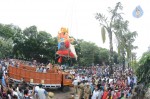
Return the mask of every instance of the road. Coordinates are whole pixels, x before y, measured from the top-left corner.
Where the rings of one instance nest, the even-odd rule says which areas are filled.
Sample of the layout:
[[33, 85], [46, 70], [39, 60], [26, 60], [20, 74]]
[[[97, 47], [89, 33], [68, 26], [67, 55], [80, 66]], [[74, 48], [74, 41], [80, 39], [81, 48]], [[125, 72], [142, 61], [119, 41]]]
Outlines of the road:
[[[54, 98], [52, 99], [72, 99], [70, 98], [73, 93], [73, 88], [71, 87], [69, 88], [64, 88], [64, 91], [63, 92], [58, 89], [50, 89], [47, 91], [52, 92], [54, 93]], [[76, 94], [74, 99], [78, 99], [78, 96]]]

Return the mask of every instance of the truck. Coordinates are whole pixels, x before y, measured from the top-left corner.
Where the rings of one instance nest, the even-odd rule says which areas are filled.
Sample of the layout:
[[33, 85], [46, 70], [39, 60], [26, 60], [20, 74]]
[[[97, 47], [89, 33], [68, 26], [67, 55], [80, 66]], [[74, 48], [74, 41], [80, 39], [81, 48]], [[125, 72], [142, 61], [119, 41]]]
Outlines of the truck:
[[19, 83], [23, 79], [31, 85], [35, 85], [42, 84], [44, 88], [62, 88], [66, 86], [72, 86], [72, 83], [71, 74], [62, 71], [57, 69], [51, 69], [46, 72], [47, 73], [36, 72], [36, 67], [34, 67], [22, 65], [22, 66], [17, 67], [11, 66], [8, 67], [8, 74], [11, 80], [12, 80]]

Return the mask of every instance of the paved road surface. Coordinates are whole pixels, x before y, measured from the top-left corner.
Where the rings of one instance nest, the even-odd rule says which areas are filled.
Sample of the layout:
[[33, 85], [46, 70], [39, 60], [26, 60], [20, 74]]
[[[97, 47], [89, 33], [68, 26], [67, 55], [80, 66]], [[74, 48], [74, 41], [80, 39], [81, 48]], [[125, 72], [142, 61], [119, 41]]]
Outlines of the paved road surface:
[[[63, 92], [57, 89], [51, 89], [47, 91], [52, 92], [54, 93], [54, 98], [52, 99], [70, 99], [70, 98], [73, 93], [73, 88], [72, 87], [70, 88], [65, 88]], [[75, 95], [75, 99], [78, 99], [78, 97], [79, 96]]]

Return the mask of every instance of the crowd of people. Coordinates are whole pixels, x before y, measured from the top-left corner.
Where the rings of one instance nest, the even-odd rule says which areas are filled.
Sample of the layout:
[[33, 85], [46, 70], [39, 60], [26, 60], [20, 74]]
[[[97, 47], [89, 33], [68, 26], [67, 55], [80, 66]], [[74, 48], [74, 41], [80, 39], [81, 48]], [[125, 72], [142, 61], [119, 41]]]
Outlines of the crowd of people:
[[19, 65], [19, 64], [18, 60], [0, 60], [0, 99], [50, 99], [49, 94], [52, 94], [48, 92], [43, 88], [42, 89], [42, 84], [35, 85], [33, 86], [32, 84], [32, 86], [28, 83], [22, 78], [20, 82], [20, 83], [14, 81], [9, 78], [8, 73], [8, 69], [7, 69], [9, 65], [18, 67]]
[[[126, 68], [123, 72], [122, 67], [118, 66], [113, 68], [114, 72], [112, 76], [109, 73], [109, 66], [93, 66], [85, 68], [81, 68], [66, 70], [72, 74], [74, 79], [72, 83], [74, 86], [74, 93], [75, 97], [77, 95], [79, 99], [130, 99], [132, 96], [132, 91], [137, 83], [137, 78], [132, 69], [130, 69]], [[49, 94], [44, 88], [43, 89], [41, 84], [35, 86], [31, 86], [26, 82], [25, 82], [23, 78], [20, 83], [17, 83], [9, 79], [8, 73], [7, 69], [9, 65], [19, 67], [19, 66], [22, 61], [19, 62], [14, 60], [0, 60], [0, 99], [47, 99], [49, 95], [47, 94]], [[27, 64], [30, 66], [37, 66], [36, 71], [46, 73], [46, 70], [52, 68], [51, 64], [46, 65], [42, 64], [38, 65], [33, 61], [34, 62], [27, 62], [23, 64]]]
[[121, 67], [116, 67], [115, 66], [113, 75], [110, 76], [109, 73], [109, 66], [92, 66], [94, 67], [71, 70], [70, 71], [74, 76], [74, 80], [73, 82], [75, 95], [78, 95], [79, 99], [130, 99], [132, 96], [132, 91], [134, 87], [137, 83], [137, 78], [134, 74], [132, 70], [133, 69], [127, 69], [124, 71], [123, 72]]

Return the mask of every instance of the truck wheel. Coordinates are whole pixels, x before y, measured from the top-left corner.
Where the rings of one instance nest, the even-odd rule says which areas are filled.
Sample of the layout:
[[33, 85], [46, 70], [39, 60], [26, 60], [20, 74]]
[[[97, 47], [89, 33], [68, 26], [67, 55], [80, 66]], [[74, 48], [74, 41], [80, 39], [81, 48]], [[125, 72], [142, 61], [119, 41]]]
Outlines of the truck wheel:
[[64, 90], [64, 86], [63, 85], [59, 88], [60, 90], [61, 91], [63, 92]]

